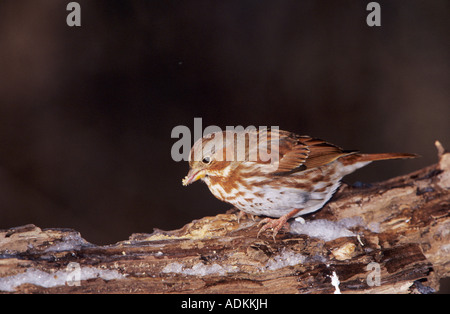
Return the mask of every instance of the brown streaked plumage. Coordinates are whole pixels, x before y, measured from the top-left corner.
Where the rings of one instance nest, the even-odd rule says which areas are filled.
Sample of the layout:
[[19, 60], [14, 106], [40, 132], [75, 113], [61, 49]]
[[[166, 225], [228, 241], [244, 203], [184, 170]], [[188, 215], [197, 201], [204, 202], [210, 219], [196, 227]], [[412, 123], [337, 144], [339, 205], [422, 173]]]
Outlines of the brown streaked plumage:
[[192, 148], [189, 161], [190, 171], [183, 181], [183, 185], [188, 185], [200, 179], [206, 183], [212, 193], [219, 199], [229, 203], [246, 214], [261, 215], [278, 219], [265, 218], [260, 222], [264, 225], [258, 234], [272, 227], [274, 239], [280, 229], [285, 226], [288, 219], [316, 211], [323, 207], [340, 185], [340, 180], [346, 175], [376, 160], [381, 160], [418, 157], [414, 154], [399, 153], [363, 154], [353, 151], [345, 151], [337, 146], [309, 136], [300, 136], [290, 132], [274, 129], [264, 131], [235, 132], [229, 131], [213, 133], [197, 141]]

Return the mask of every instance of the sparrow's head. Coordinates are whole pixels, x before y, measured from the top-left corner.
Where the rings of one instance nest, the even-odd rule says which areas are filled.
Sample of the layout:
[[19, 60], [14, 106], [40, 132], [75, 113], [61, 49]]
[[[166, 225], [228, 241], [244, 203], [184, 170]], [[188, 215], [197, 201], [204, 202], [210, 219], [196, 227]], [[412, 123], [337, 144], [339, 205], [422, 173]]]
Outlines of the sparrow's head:
[[231, 141], [227, 141], [227, 134], [230, 133], [226, 131], [224, 132], [220, 132], [212, 133], [196, 141], [190, 152], [189, 159], [190, 170], [187, 175], [182, 181], [184, 186], [188, 185], [200, 179], [203, 179], [212, 176], [226, 177], [230, 168], [229, 166], [231, 162], [227, 160], [226, 151], [231, 149], [231, 152], [233, 149], [232, 140], [230, 145], [226, 145]]

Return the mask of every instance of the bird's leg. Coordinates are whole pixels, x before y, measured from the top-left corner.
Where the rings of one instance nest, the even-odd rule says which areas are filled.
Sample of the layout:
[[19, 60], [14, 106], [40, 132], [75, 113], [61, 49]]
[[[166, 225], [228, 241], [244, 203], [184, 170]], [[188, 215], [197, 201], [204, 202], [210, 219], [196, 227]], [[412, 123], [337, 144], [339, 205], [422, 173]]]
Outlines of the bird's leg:
[[245, 216], [246, 216], [250, 217], [254, 222], [255, 220], [254, 215], [250, 214], [247, 213], [241, 210], [239, 210], [239, 212], [236, 216], [238, 224], [239, 222], [240, 224], [240, 219], [241, 219]]
[[293, 210], [287, 214], [282, 216], [278, 219], [266, 218], [259, 222], [258, 227], [263, 224], [264, 224], [259, 231], [257, 235], [258, 238], [260, 234], [261, 233], [268, 229], [272, 229], [273, 231], [273, 237], [274, 241], [277, 234], [283, 227], [290, 227], [287, 223], [288, 220], [292, 217], [296, 215], [300, 210], [301, 209], [295, 209]]
[[246, 214], [244, 211], [240, 210], [239, 211], [239, 212], [236, 216], [238, 224], [240, 223], [240, 219], [244, 217]]

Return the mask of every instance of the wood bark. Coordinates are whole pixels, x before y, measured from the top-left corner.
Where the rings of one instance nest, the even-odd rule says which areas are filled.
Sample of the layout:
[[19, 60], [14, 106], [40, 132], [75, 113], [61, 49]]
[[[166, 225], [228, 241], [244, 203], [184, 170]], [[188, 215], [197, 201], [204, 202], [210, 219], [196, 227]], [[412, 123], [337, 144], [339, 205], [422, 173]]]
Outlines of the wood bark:
[[0, 292], [7, 293], [334, 293], [427, 293], [439, 290], [439, 280], [450, 276], [450, 156], [437, 141], [439, 163], [412, 173], [375, 184], [358, 187], [344, 185], [322, 210], [305, 218], [308, 224], [314, 221], [333, 222], [349, 234], [331, 240], [311, 235], [280, 232], [275, 241], [267, 234], [257, 238], [258, 222], [244, 217], [238, 224], [235, 213], [231, 212], [193, 221], [180, 229], [167, 232], [156, 229], [152, 234], [134, 234], [127, 240], [110, 245], [98, 246], [86, 242], [77, 231], [66, 229], [40, 229], [32, 224], [0, 231]]

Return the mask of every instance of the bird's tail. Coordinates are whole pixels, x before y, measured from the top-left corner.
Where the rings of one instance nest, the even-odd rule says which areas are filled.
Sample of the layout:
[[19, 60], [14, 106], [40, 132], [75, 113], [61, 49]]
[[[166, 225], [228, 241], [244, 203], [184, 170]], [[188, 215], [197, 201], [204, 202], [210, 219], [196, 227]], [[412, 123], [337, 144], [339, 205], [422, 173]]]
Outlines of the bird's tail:
[[379, 153], [371, 154], [353, 153], [348, 154], [338, 159], [345, 167], [342, 170], [342, 174], [345, 175], [350, 173], [374, 161], [382, 160], [399, 159], [416, 158], [420, 156], [416, 154], [406, 153]]
[[406, 153], [382, 153], [368, 154], [354, 153], [340, 158], [340, 160], [344, 165], [351, 164], [358, 162], [366, 162], [382, 160], [399, 159], [416, 158], [420, 156], [416, 154]]

